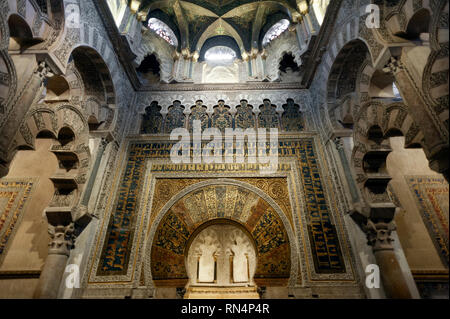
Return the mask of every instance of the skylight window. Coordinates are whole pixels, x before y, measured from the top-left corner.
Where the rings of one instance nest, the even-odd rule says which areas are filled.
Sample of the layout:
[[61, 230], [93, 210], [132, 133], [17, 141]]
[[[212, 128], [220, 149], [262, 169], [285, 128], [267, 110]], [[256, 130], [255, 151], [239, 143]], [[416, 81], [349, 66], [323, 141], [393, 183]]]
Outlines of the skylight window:
[[205, 56], [205, 61], [213, 65], [229, 65], [233, 63], [233, 62], [237, 57], [236, 52], [232, 49], [228, 47], [224, 46], [215, 46], [206, 51]]
[[170, 44], [174, 46], [178, 46], [178, 42], [177, 38], [175, 34], [169, 26], [160, 20], [156, 18], [150, 18], [148, 23], [148, 27]]
[[283, 32], [287, 30], [290, 24], [289, 20], [285, 19], [281, 20], [275, 24], [268, 30], [263, 39], [263, 46], [267, 46], [270, 42], [280, 36]]
[[395, 100], [402, 100], [402, 98], [397, 86], [396, 85], [394, 81], [392, 88], [393, 88], [393, 92], [395, 97]]

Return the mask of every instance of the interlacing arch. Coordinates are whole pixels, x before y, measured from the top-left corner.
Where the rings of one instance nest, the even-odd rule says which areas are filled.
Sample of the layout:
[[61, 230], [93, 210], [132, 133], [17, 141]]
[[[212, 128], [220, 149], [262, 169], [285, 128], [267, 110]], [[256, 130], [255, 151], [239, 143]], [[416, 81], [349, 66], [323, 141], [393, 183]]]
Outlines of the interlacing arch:
[[405, 136], [405, 148], [413, 148], [422, 147], [423, 133], [414, 122], [407, 110], [407, 106], [402, 103], [393, 103], [387, 104], [382, 102], [372, 101], [363, 105], [355, 121], [353, 132], [354, 144], [352, 159], [353, 164], [357, 178], [357, 183], [363, 188], [364, 184], [367, 180], [368, 166], [365, 162], [367, 154], [374, 154], [377, 152], [383, 153], [382, 158], [385, 159], [376, 165], [385, 166], [385, 161], [389, 153], [392, 151], [387, 140], [391, 137], [400, 135]]
[[440, 129], [446, 130], [448, 136], [448, 86], [449, 75], [448, 52], [449, 48], [448, 33], [448, 22], [449, 6], [448, 1], [443, 0], [437, 1], [426, 1], [402, 0], [394, 9], [387, 13], [385, 18], [387, 28], [392, 35], [405, 38], [407, 43], [411, 40], [416, 42], [416, 48], [421, 49], [422, 55], [428, 56], [423, 62], [415, 59], [415, 66], [422, 74], [416, 84], [422, 92], [427, 103], [434, 114], [436, 121], [440, 122]]

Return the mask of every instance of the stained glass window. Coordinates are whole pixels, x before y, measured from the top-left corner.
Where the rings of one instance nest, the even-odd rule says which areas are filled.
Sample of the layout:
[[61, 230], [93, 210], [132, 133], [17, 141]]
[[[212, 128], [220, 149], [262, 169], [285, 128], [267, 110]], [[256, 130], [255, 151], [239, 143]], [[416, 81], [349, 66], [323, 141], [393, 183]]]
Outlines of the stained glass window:
[[178, 46], [178, 42], [177, 38], [175, 34], [169, 26], [160, 20], [156, 18], [150, 18], [148, 23], [148, 27], [165, 40], [170, 44], [174, 46]]
[[273, 40], [280, 36], [283, 32], [287, 30], [290, 24], [289, 20], [285, 19], [281, 20], [275, 24], [268, 30], [263, 39], [263, 46], [267, 45]]

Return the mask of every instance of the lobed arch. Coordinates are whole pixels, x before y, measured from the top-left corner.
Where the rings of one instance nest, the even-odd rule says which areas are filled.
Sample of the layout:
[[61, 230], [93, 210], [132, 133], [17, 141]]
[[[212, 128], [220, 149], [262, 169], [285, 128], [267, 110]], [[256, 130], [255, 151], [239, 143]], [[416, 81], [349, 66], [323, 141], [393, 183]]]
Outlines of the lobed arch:
[[299, 67], [301, 66], [303, 61], [301, 57], [301, 53], [300, 49], [297, 44], [296, 40], [291, 32], [285, 32], [279, 37], [275, 40], [270, 43], [266, 48], [267, 52], [267, 58], [266, 62], [267, 68], [267, 73], [269, 80], [273, 82], [279, 80], [281, 72], [279, 68], [282, 60], [285, 54], [291, 54], [294, 58], [294, 60]]
[[152, 32], [150, 30], [146, 30], [143, 34], [143, 39], [141, 49], [141, 53], [134, 61], [134, 65], [139, 66], [145, 58], [153, 54], [157, 60], [160, 66], [160, 80], [166, 83], [170, 83], [172, 79], [172, 72], [174, 61], [175, 48], [168, 43], [163, 39], [156, 36], [152, 36]]
[[[290, 223], [288, 218], [278, 205], [266, 194], [257, 188], [246, 183], [231, 179], [217, 179], [200, 182], [185, 188], [167, 201], [163, 208], [158, 212], [153, 212], [154, 216], [146, 241], [144, 244], [145, 248], [144, 258], [143, 262], [144, 268], [145, 283], [147, 287], [154, 287], [154, 279], [152, 265], [152, 254], [155, 240], [157, 233], [166, 217], [170, 215], [172, 210], [177, 208], [177, 203], [187, 196], [191, 195], [197, 191], [201, 191], [211, 187], [234, 187], [242, 189], [246, 191], [253, 196], [262, 200], [275, 212], [276, 216], [280, 221], [288, 239], [289, 251], [289, 278], [286, 283], [291, 288], [295, 283], [299, 274], [298, 265], [298, 244], [294, 234], [293, 227]], [[212, 223], [216, 220], [224, 220], [220, 217], [215, 217], [207, 216], [193, 226], [188, 237], [195, 238], [191, 236], [197, 232], [194, 231], [206, 223]], [[226, 218], [232, 220], [248, 230], [248, 227], [238, 219], [232, 218]], [[182, 258], [184, 261], [184, 252], [188, 253], [184, 245]], [[181, 285], [185, 281], [181, 280]], [[179, 280], [176, 284], [180, 284]], [[185, 278], [188, 278], [186, 273]]]
[[[352, 156], [352, 160], [357, 178], [357, 182], [362, 188], [368, 177], [364, 167], [365, 156], [369, 153], [383, 152], [384, 162], [391, 150], [389, 144], [385, 142], [392, 136], [405, 136], [405, 148], [416, 148], [421, 147], [425, 150], [423, 143], [423, 133], [413, 120], [409, 113], [406, 105], [402, 103], [394, 103], [388, 104], [376, 101], [370, 101], [362, 106], [360, 112], [355, 120], [354, 133], [353, 132], [354, 146]], [[377, 128], [376, 135], [372, 129]]]
[[[65, 103], [59, 103], [50, 105], [35, 105], [27, 115], [15, 136], [13, 145], [8, 153], [10, 162], [12, 161], [17, 151], [21, 149], [28, 149], [35, 150], [35, 139], [41, 135], [53, 138], [61, 144], [55, 143], [51, 150], [60, 160], [60, 156], [65, 157], [69, 152], [79, 165], [77, 171], [77, 175], [73, 178], [78, 185], [82, 185], [86, 182], [91, 156], [88, 144], [88, 124], [82, 113], [75, 106]], [[67, 138], [69, 134], [72, 138]]]

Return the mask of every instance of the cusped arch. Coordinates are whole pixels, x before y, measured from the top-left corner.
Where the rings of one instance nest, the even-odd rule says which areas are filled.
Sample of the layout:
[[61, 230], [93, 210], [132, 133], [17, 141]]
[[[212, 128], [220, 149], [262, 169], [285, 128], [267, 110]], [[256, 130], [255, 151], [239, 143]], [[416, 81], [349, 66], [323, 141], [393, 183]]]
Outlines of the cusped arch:
[[298, 66], [302, 66], [302, 61], [300, 49], [296, 43], [294, 39], [294, 33], [290, 32], [285, 32], [276, 39], [270, 42], [266, 48], [267, 52], [267, 61], [266, 63], [268, 70], [267, 72], [271, 82], [279, 79], [281, 74], [279, 67], [282, 60], [285, 54], [289, 54], [293, 56], [295, 62]]
[[172, 75], [171, 75], [174, 63], [173, 57], [176, 51], [177, 50], [166, 41], [153, 33], [149, 30], [143, 31], [143, 37], [141, 46], [139, 51], [140, 53], [134, 61], [135, 66], [136, 64], [138, 67], [147, 56], [154, 55], [160, 66], [160, 77], [162, 82], [169, 83], [172, 79]]
[[[362, 105], [360, 112], [355, 120], [354, 133], [353, 131], [354, 146], [352, 154], [352, 161], [354, 166], [358, 184], [363, 184], [367, 179], [367, 174], [364, 169], [364, 159], [367, 154], [373, 151], [385, 150], [386, 152], [390, 152], [390, 146], [383, 142], [391, 136], [400, 134], [405, 136], [405, 148], [415, 148], [419, 145], [423, 146], [423, 133], [420, 129], [414, 122], [408, 111], [407, 106], [402, 103], [396, 103], [386, 104], [382, 102], [372, 101]], [[380, 128], [381, 137], [379, 141], [370, 134], [374, 127]]]
[[[155, 267], [161, 266], [161, 263], [154, 265], [153, 254], [155, 254], [153, 249], [158, 239], [158, 231], [165, 235], [160, 238], [165, 238], [167, 234], [164, 229], [164, 225], [168, 223], [172, 225], [172, 229], [177, 229], [180, 235], [176, 238], [183, 237], [187, 240], [181, 244], [177, 244], [169, 243], [172, 249], [178, 251], [178, 257], [172, 259], [172, 265], [179, 271], [184, 272], [184, 254], [187, 241], [198, 227], [205, 223], [216, 220], [222, 219], [229, 219], [239, 223], [253, 234], [257, 227], [263, 228], [264, 221], [268, 222], [267, 214], [272, 214], [272, 218], [278, 220], [281, 228], [285, 234], [287, 243], [285, 247], [280, 248], [280, 252], [287, 247], [289, 252], [288, 255], [289, 269], [287, 281], [289, 286], [293, 286], [297, 280], [298, 272], [298, 252], [297, 243], [292, 226], [284, 212], [272, 198], [259, 189], [247, 183], [230, 179], [217, 179], [197, 183], [187, 187], [171, 198], [157, 214], [153, 220], [145, 246], [144, 269], [145, 283], [147, 287], [153, 287], [157, 278], [154, 274]], [[254, 207], [247, 220], [240, 219], [246, 217], [244, 211], [239, 216], [223, 214], [220, 213], [221, 209], [214, 215], [206, 212], [202, 218], [198, 219], [192, 215], [186, 213], [188, 204], [184, 204], [185, 198], [190, 198], [199, 192], [206, 191], [218, 188], [223, 190], [227, 188], [231, 189], [240, 190], [248, 194], [246, 201], [253, 200], [263, 207]], [[270, 245], [260, 245], [258, 248], [265, 252], [266, 261], [270, 264]], [[260, 270], [264, 263], [265, 259], [261, 259], [261, 254], [259, 254], [258, 267], [256, 268]], [[183, 217], [183, 220], [189, 220], [183, 226], [179, 226], [180, 223], [175, 220]], [[179, 279], [186, 279], [188, 274], [182, 273]], [[273, 233], [278, 234], [279, 240], [283, 236], [279, 231]], [[258, 209], [265, 208], [268, 212], [262, 213]], [[256, 218], [259, 211], [260, 219]], [[280, 263], [283, 264], [283, 257], [282, 259]], [[260, 223], [257, 222], [264, 218]], [[269, 249], [268, 253], [264, 251]], [[163, 257], [169, 257], [168, 254]], [[281, 247], [279, 246], [272, 249]]]
[[35, 149], [35, 140], [41, 132], [49, 132], [45, 135], [61, 138], [60, 132], [65, 128], [70, 129], [73, 133], [73, 139], [64, 145], [64, 137], [52, 147], [52, 151], [64, 151], [76, 153], [80, 165], [76, 179], [77, 184], [85, 184], [91, 156], [88, 144], [88, 127], [87, 122], [82, 113], [75, 107], [66, 103], [60, 103], [56, 105], [37, 106], [28, 113], [14, 139], [13, 147], [8, 151], [9, 161], [12, 161], [17, 150], [24, 148]]

